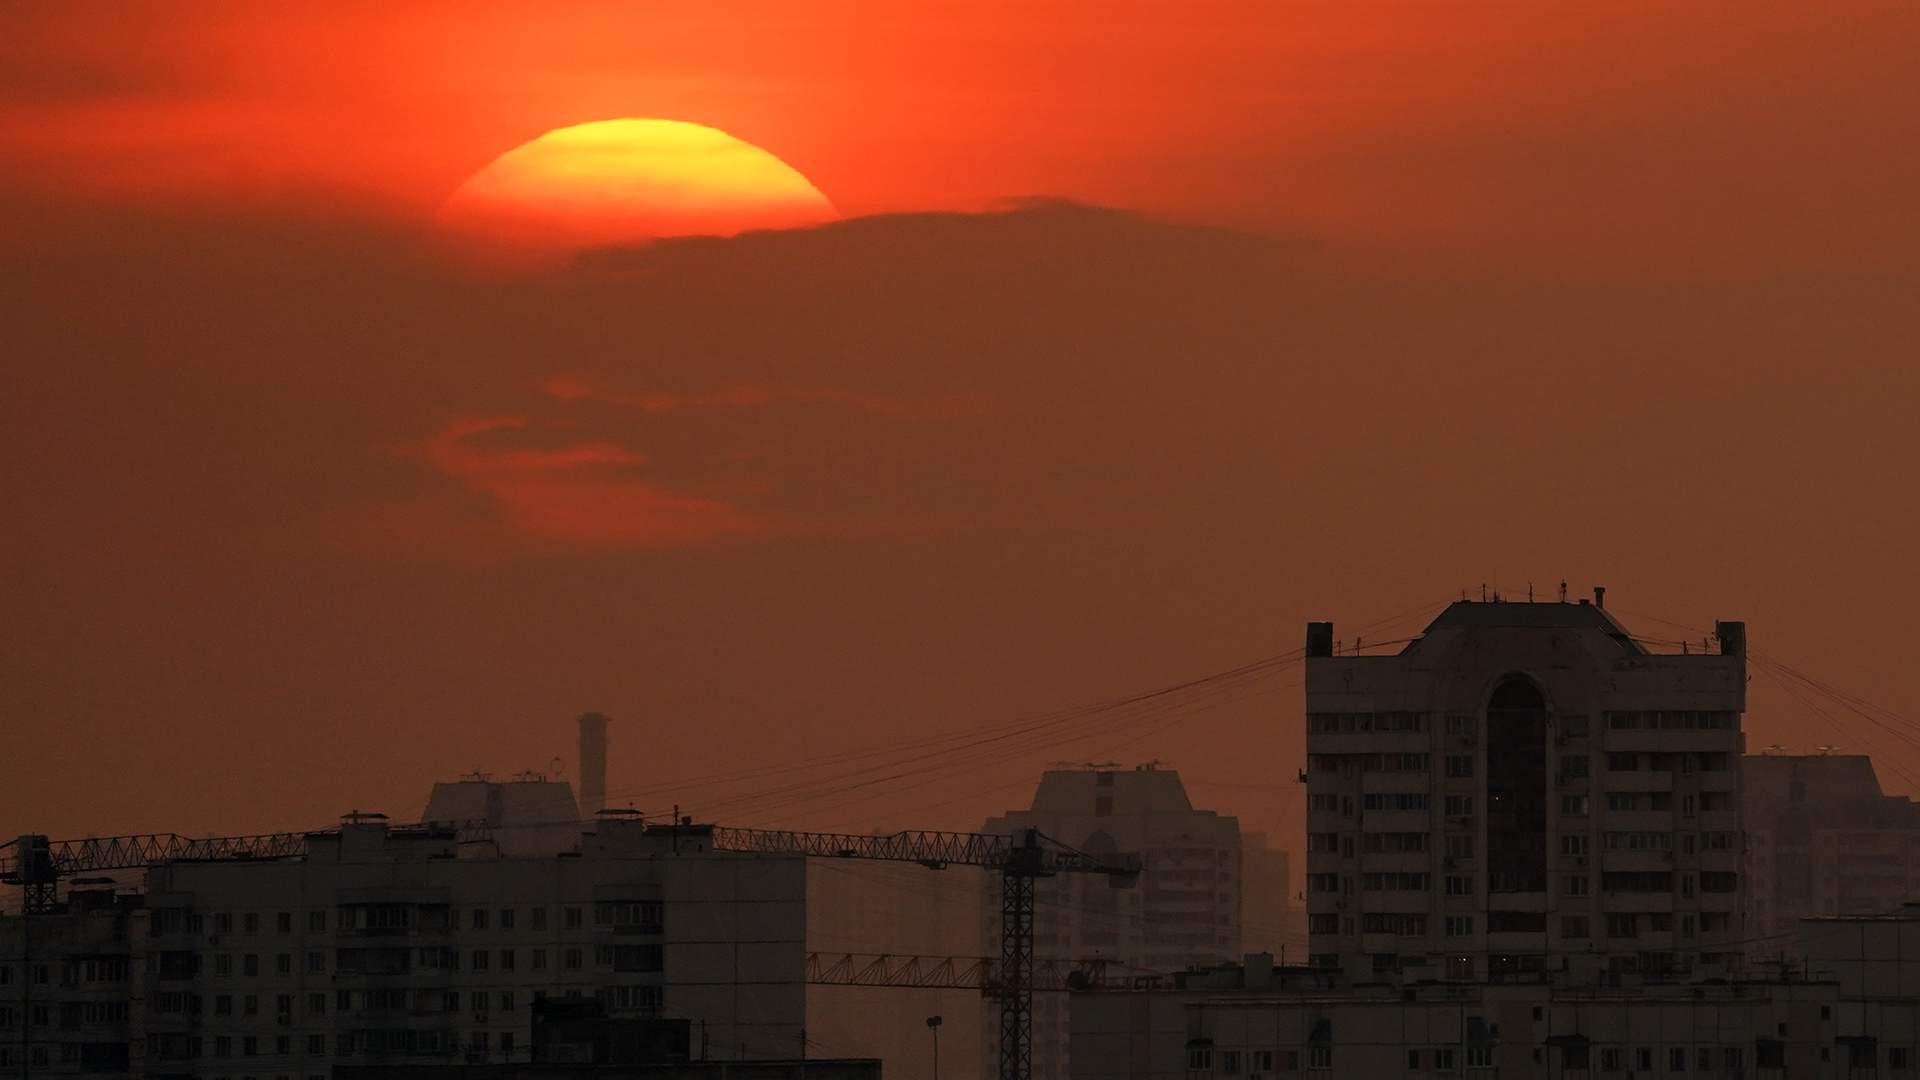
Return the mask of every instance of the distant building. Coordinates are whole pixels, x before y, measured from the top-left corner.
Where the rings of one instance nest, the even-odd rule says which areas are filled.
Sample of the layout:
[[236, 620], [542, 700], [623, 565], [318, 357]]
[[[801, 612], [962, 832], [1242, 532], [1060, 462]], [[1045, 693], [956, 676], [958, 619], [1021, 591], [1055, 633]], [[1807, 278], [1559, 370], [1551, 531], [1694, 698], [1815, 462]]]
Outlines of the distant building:
[[526, 776], [500, 782], [477, 775], [457, 781], [435, 783], [422, 820], [448, 824], [485, 824], [494, 847], [503, 855], [518, 857], [552, 855], [574, 848], [582, 831], [573, 791], [566, 782]]
[[1754, 955], [1791, 954], [1801, 920], [1811, 916], [1880, 914], [1899, 911], [1908, 902], [1920, 899], [1920, 806], [1907, 798], [1885, 794], [1866, 755], [1757, 755], [1744, 758], [1750, 924]]
[[1656, 655], [1596, 603], [1452, 603], [1414, 640], [1390, 655], [1339, 648], [1332, 623], [1308, 624], [1306, 659], [1308, 829], [1306, 879], [1312, 963], [1340, 970], [1351, 981], [1539, 979], [1560, 969], [1580, 978], [1605, 970], [1677, 974], [1697, 967], [1737, 969], [1742, 953], [1741, 759], [1745, 680], [1743, 623], [1718, 623], [1718, 650]]
[[1265, 833], [1242, 833], [1242, 906], [1241, 939], [1243, 951], [1267, 952], [1295, 963], [1304, 963], [1307, 956], [1305, 907], [1298, 901], [1292, 878], [1290, 853], [1283, 849], [1272, 849], [1267, 846]]
[[[1147, 868], [1134, 888], [1119, 888], [1097, 875], [1062, 875], [1039, 883], [1035, 941], [1036, 955], [1076, 960], [1105, 959], [1117, 970], [1174, 971], [1239, 956], [1242, 910], [1242, 843], [1237, 818], [1194, 808], [1176, 770], [1147, 765], [1129, 769], [1093, 766], [1045, 771], [1029, 808], [990, 818], [982, 828], [987, 833], [1009, 833], [1031, 827], [1054, 839], [1094, 854], [1137, 853]], [[1037, 1080], [1063, 1080], [1067, 1075], [1068, 1020], [1066, 994], [1037, 994], [1033, 1020], [1034, 1076]], [[981, 947], [985, 955], [997, 956], [1000, 944], [999, 908], [997, 898], [984, 906]], [[997, 1022], [982, 1023], [983, 1074], [991, 1074], [998, 1060]]]
[[[1620, 1080], [1675, 1075], [1764, 1080], [1835, 1080], [1871, 1074], [1849, 1070], [1849, 1063], [1865, 1060], [1867, 1048], [1842, 1038], [1848, 1020], [1832, 979], [1783, 978], [1698, 984], [1636, 984], [1637, 976], [1622, 976], [1617, 985], [1576, 987], [1529, 982], [1350, 986], [1332, 969], [1275, 968], [1271, 956], [1254, 956], [1241, 963], [1177, 975], [1169, 985], [1139, 990], [1093, 990], [1071, 994], [1073, 1080], [1200, 1080], [1297, 1076]], [[1911, 1062], [1911, 1043], [1882, 1053], [1881, 1060]]]
[[138, 1021], [131, 1012], [132, 987], [138, 975], [136, 927], [142, 926], [139, 896], [118, 895], [110, 885], [77, 883], [68, 895], [65, 910], [50, 914], [0, 917], [0, 1074], [97, 1080], [127, 1075], [130, 1065], [129, 1044]]

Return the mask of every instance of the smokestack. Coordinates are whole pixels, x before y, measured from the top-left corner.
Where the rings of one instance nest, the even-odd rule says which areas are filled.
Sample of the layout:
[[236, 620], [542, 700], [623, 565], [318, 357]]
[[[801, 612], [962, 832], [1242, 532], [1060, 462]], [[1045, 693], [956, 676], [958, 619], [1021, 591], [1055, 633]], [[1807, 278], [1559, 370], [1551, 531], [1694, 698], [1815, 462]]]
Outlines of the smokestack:
[[589, 821], [604, 807], [606, 788], [607, 725], [611, 722], [608, 717], [595, 711], [578, 716], [579, 734], [578, 752], [580, 783], [578, 798], [581, 817]]

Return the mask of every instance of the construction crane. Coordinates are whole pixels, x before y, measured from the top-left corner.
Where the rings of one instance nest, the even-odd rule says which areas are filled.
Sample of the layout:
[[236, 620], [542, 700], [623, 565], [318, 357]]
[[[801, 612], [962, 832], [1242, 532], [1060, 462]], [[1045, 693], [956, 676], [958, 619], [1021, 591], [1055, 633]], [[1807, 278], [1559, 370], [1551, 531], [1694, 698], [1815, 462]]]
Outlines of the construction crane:
[[[668, 831], [678, 850], [909, 862], [933, 869], [973, 865], [1001, 874], [1001, 954], [997, 968], [981, 967], [964, 976], [999, 1006], [1000, 1080], [1030, 1080], [1032, 1063], [1032, 1004], [1036, 983], [1034, 932], [1037, 881], [1063, 873], [1103, 874], [1114, 886], [1132, 885], [1141, 868], [1137, 855], [1095, 856], [1058, 842], [1029, 827], [1010, 835], [917, 830], [885, 835], [867, 835], [736, 828], [693, 823], [688, 817], [670, 823], [648, 825], [646, 829]], [[51, 911], [57, 902], [57, 879], [74, 874], [142, 867], [179, 860], [279, 859], [303, 855], [309, 839], [334, 830], [196, 839], [169, 833], [60, 841], [30, 834], [0, 846], [0, 879], [23, 888], [24, 908], [29, 914]], [[484, 835], [489, 827], [484, 823], [428, 823], [421, 827]], [[861, 970], [876, 980], [884, 969], [867, 964]], [[1057, 961], [1047, 961], [1048, 987], [1052, 988]], [[939, 985], [910, 982], [861, 985]], [[961, 973], [949, 971], [953, 982], [961, 981]]]
[[1032, 1003], [1035, 986], [1034, 931], [1037, 881], [1063, 873], [1103, 874], [1115, 886], [1132, 885], [1141, 868], [1137, 855], [1097, 857], [1053, 840], [1032, 827], [1008, 834], [907, 831], [883, 835], [840, 834], [732, 828], [693, 824], [685, 818], [673, 826], [695, 844], [706, 838], [712, 850], [918, 863], [934, 869], [963, 864], [1000, 872], [1001, 880], [1001, 959], [994, 978], [981, 989], [999, 1005], [999, 1080], [1029, 1080], [1032, 1068]]

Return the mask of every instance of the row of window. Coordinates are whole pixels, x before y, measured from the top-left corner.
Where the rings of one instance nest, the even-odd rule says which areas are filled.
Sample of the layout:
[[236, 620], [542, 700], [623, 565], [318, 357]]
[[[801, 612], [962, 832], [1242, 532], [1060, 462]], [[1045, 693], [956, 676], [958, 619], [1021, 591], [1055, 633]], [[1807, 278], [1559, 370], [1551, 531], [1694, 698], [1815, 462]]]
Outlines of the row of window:
[[1739, 726], [1740, 713], [1728, 711], [1619, 711], [1605, 714], [1608, 730], [1736, 730]]
[[[1420, 712], [1396, 711], [1392, 712], [1308, 713], [1308, 732], [1315, 733], [1418, 733], [1427, 730], [1428, 714]], [[1472, 721], [1472, 717], [1448, 717], [1449, 734], [1454, 734], [1454, 720]]]
[[[340, 932], [413, 929], [458, 929], [463, 922], [455, 908], [434, 904], [369, 903], [340, 905], [335, 912], [333, 924]], [[150, 911], [149, 933], [154, 936], [208, 933], [225, 935], [234, 933], [235, 914], [228, 912], [203, 913], [183, 908], [160, 908]], [[659, 900], [597, 902], [594, 906], [594, 924], [598, 927], [629, 928], [657, 932], [664, 926], [664, 906]], [[473, 930], [516, 930], [519, 924], [516, 908], [477, 908], [466, 909], [464, 925]], [[315, 934], [328, 931], [328, 913], [324, 908], [306, 911], [306, 930]], [[251, 935], [262, 933], [263, 912], [239, 913], [240, 932]], [[584, 926], [584, 908], [575, 906], [561, 908], [561, 926], [576, 930]], [[296, 923], [295, 912], [273, 912], [275, 933], [292, 935]], [[548, 928], [549, 908], [527, 908], [529, 930], [542, 931]]]
[[1303, 1059], [1308, 1070], [1327, 1070], [1333, 1068], [1333, 1047], [1322, 1045], [1308, 1047], [1304, 1050], [1221, 1050], [1216, 1053], [1211, 1047], [1195, 1047], [1188, 1050], [1188, 1075], [1239, 1075], [1244, 1071], [1254, 1074], [1301, 1071]]

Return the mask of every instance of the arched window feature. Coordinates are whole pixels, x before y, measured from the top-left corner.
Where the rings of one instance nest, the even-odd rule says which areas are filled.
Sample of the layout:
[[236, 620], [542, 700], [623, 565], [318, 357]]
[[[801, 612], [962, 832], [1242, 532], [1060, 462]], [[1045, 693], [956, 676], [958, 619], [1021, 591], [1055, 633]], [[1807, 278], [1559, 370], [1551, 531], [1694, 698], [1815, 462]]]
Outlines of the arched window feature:
[[1515, 674], [1502, 680], [1494, 689], [1487, 708], [1487, 865], [1489, 894], [1545, 892], [1547, 877], [1547, 704], [1538, 686], [1530, 679]]

